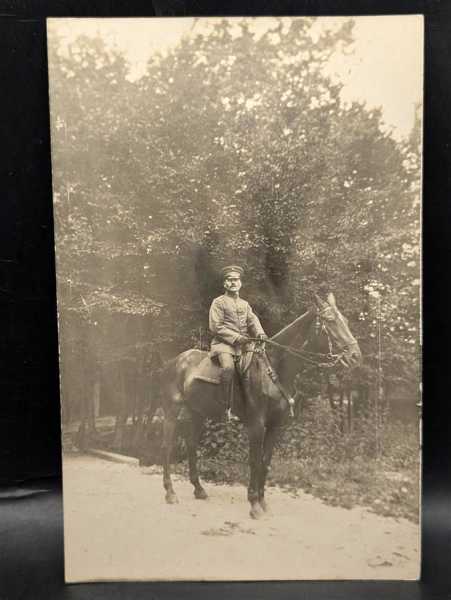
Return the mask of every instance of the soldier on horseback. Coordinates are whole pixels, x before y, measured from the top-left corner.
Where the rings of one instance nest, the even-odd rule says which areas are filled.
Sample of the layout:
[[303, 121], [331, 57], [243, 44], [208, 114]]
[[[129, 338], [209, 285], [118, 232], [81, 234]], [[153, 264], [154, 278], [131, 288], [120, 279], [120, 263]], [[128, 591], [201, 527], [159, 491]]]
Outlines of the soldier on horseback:
[[211, 347], [210, 356], [218, 361], [221, 368], [221, 383], [224, 401], [226, 407], [228, 420], [231, 420], [231, 411], [233, 399], [233, 385], [235, 370], [235, 363], [240, 359], [242, 352], [251, 349], [249, 337], [257, 337], [263, 340], [268, 339], [258, 318], [253, 311], [249, 303], [241, 298], [239, 294], [242, 285], [241, 280], [243, 269], [236, 265], [231, 265], [222, 269], [225, 294], [214, 299], [211, 305], [209, 315], [209, 328], [213, 336]]
[[[184, 429], [186, 440], [190, 478], [196, 499], [207, 499], [207, 494], [200, 481], [197, 466], [197, 451], [203, 423], [207, 417], [217, 420], [223, 409], [217, 401], [217, 391], [223, 392], [228, 406], [235, 373], [235, 359], [245, 352], [250, 360], [245, 367], [245, 386], [234, 409], [247, 428], [249, 439], [249, 456], [250, 472], [247, 496], [251, 506], [250, 516], [258, 519], [267, 509], [265, 498], [265, 486], [274, 446], [278, 433], [291, 412], [292, 402], [286, 390], [291, 389], [301, 361], [318, 366], [334, 366], [340, 362], [350, 368], [361, 363], [361, 351], [344, 318], [339, 311], [331, 294], [326, 302], [315, 295], [311, 308], [291, 322], [268, 340], [258, 319], [247, 302], [239, 297], [242, 269], [233, 265], [223, 269], [225, 294], [213, 300], [210, 312], [210, 328], [214, 336], [210, 353], [197, 349], [186, 350], [165, 364], [161, 372], [160, 381], [161, 402], [164, 410], [162, 450], [163, 454], [163, 483], [168, 505], [178, 501], [172, 482], [170, 465], [175, 443], [176, 423], [181, 407], [186, 407], [190, 417]], [[222, 386], [218, 387], [218, 372], [223, 373]], [[255, 349], [246, 347], [255, 341], [259, 344]], [[262, 352], [265, 344], [269, 346], [267, 352]], [[319, 319], [320, 327], [315, 326]]]

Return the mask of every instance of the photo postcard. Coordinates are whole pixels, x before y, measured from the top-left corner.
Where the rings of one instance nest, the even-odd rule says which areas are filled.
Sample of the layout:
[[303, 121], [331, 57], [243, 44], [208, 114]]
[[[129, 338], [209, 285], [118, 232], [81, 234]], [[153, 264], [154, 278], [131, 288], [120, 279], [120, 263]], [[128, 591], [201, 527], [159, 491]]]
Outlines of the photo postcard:
[[370, 17], [48, 19], [48, 47], [53, 185], [59, 329], [66, 581], [225, 580], [416, 580], [420, 572], [421, 266], [421, 186], [423, 90], [423, 17], [411, 15]]

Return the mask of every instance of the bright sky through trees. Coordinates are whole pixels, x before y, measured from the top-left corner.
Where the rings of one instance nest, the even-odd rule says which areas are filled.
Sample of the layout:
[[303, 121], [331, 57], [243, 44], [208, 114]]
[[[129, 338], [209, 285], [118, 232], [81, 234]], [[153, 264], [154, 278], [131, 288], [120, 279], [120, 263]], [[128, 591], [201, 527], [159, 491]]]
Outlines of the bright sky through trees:
[[[382, 106], [384, 121], [397, 137], [408, 135], [413, 127], [415, 106], [422, 101], [423, 79], [422, 51], [423, 47], [423, 20], [421, 16], [410, 15], [402, 16], [355, 17], [353, 52], [345, 56], [335, 55], [326, 67], [327, 72], [335, 76], [344, 83], [342, 99], [348, 102], [355, 100], [365, 101], [369, 107]], [[85, 19], [50, 19], [50, 26], [56, 30], [63, 40], [69, 42], [79, 35], [100, 36], [109, 44], [115, 45], [123, 52], [130, 64], [130, 76], [135, 79], [143, 74], [149, 57], [156, 52], [162, 52], [176, 45], [184, 35], [207, 33], [209, 28], [217, 19], [171, 18], [155, 19]], [[277, 24], [276, 19], [269, 17], [251, 18], [251, 27], [257, 36]], [[319, 17], [315, 26], [319, 29], [334, 29], [349, 18]]]

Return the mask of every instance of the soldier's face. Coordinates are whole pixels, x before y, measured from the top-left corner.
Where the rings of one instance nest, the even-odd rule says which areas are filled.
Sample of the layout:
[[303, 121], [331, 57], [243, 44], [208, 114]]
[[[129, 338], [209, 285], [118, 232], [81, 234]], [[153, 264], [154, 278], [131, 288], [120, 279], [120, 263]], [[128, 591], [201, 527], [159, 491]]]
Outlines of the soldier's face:
[[225, 278], [224, 283], [224, 287], [226, 291], [234, 292], [238, 292], [241, 288], [242, 285], [241, 280], [239, 275], [231, 274]]

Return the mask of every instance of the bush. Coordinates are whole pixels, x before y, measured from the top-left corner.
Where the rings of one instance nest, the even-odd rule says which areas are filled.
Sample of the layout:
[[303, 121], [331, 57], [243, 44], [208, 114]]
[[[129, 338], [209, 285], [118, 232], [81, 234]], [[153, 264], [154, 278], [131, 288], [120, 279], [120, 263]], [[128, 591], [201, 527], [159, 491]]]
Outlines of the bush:
[[207, 458], [215, 458], [219, 457], [226, 462], [247, 462], [248, 458], [248, 440], [247, 431], [243, 424], [239, 422], [233, 421], [229, 423], [215, 422], [207, 420], [203, 434], [200, 443], [200, 456]]
[[[282, 430], [276, 445], [271, 468], [268, 477], [268, 485], [278, 485], [296, 495], [298, 489], [312, 493], [328, 503], [349, 508], [358, 504], [369, 506], [376, 512], [387, 516], [404, 517], [416, 521], [418, 517], [419, 495], [419, 450], [418, 427], [390, 422], [386, 411], [370, 409], [366, 413], [354, 419], [352, 430], [343, 432], [342, 424], [338, 415], [333, 413], [328, 402], [314, 400], [305, 406], [300, 420], [292, 420]], [[248, 438], [245, 426], [235, 422], [228, 424], [207, 422], [200, 447], [201, 475], [209, 481], [248, 484]]]

